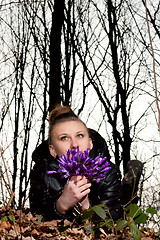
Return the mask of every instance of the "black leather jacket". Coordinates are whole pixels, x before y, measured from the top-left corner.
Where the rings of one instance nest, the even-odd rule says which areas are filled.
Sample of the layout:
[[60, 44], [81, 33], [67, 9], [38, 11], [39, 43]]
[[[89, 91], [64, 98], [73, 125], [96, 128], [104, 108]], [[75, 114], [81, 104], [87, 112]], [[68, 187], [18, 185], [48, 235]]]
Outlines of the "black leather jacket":
[[[40, 145], [36, 148], [32, 155], [32, 159], [35, 163], [33, 170], [31, 172], [30, 178], [31, 184], [29, 197], [30, 201], [30, 208], [32, 213], [42, 214], [47, 221], [55, 219], [65, 219], [72, 220], [75, 218], [71, 210], [67, 215], [63, 215], [58, 212], [56, 208], [56, 202], [61, 194], [66, 183], [66, 179], [60, 178], [59, 174], [47, 174], [46, 172], [50, 170], [55, 170], [59, 169], [58, 162], [50, 155], [47, 140]], [[118, 168], [114, 163], [110, 162], [111, 169], [106, 172], [106, 178], [101, 182], [97, 183], [93, 181], [92, 183], [91, 190], [89, 197], [90, 202], [91, 206], [97, 205], [101, 203], [105, 204], [107, 206], [112, 217], [115, 220], [119, 219], [122, 215], [121, 202], [121, 176]], [[93, 141], [93, 150], [91, 150], [90, 155], [95, 158], [100, 153], [102, 157], [109, 152], [105, 140], [95, 131], [90, 129], [90, 135]], [[108, 160], [110, 158], [108, 154]]]

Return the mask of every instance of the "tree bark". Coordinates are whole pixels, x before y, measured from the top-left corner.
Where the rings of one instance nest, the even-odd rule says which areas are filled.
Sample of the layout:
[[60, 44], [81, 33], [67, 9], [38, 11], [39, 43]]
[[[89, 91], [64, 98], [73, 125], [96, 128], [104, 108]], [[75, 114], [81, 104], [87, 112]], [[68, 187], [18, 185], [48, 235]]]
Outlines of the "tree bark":
[[64, 0], [55, 0], [54, 3], [54, 10], [52, 14], [52, 24], [50, 38], [50, 72], [49, 91], [49, 110], [51, 111], [55, 105], [55, 104], [60, 103], [62, 102], [61, 89], [62, 80], [61, 73], [61, 33], [62, 27], [64, 20], [64, 9], [65, 3], [64, 5]]

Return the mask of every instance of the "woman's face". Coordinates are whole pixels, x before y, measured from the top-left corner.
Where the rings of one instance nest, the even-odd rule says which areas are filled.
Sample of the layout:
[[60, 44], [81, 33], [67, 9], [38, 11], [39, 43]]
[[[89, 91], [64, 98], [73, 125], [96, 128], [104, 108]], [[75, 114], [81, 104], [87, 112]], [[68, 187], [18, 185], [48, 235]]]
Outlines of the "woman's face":
[[93, 146], [91, 138], [90, 139], [88, 133], [87, 129], [84, 124], [80, 121], [67, 121], [65, 122], [57, 123], [53, 129], [51, 135], [52, 133], [52, 145], [49, 146], [50, 152], [51, 155], [55, 157], [56, 157], [57, 154], [60, 158], [62, 154], [66, 154], [66, 152], [69, 148], [71, 151], [71, 149], [79, 147], [80, 152], [84, 152], [87, 148], [92, 149]]

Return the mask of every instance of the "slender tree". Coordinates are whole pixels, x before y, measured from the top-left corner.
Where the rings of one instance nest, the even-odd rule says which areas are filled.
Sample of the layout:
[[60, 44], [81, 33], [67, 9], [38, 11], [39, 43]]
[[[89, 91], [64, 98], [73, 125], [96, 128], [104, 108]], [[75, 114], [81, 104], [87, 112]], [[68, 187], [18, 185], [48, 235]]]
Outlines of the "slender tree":
[[52, 24], [50, 38], [50, 76], [49, 89], [50, 109], [52, 109], [56, 103], [61, 103], [62, 101], [62, 94], [61, 89], [62, 85], [61, 66], [61, 42], [62, 28], [64, 20], [64, 13], [65, 1], [63, 0], [55, 0], [54, 3], [54, 10], [52, 14]]

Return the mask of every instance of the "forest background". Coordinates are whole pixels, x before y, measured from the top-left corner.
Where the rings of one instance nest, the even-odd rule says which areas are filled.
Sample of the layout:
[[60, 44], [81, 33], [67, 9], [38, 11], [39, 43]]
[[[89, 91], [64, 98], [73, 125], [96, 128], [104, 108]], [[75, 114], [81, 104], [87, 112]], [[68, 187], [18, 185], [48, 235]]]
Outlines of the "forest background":
[[[0, 0], [0, 39], [0, 69], [1, 73], [0, 82], [0, 146], [1, 150], [0, 167], [0, 176], [1, 192], [0, 199], [1, 205], [7, 205], [11, 197], [15, 192], [14, 202], [16, 206], [28, 206], [28, 195], [30, 170], [33, 166], [31, 159], [32, 152], [42, 141], [47, 139], [48, 131], [48, 114], [56, 103], [69, 104], [88, 126], [96, 130], [106, 139], [111, 157], [111, 160], [119, 166], [123, 175], [126, 171], [126, 165], [129, 160], [141, 160], [144, 164], [143, 176], [141, 180], [142, 186], [139, 192], [140, 199], [139, 203], [143, 209], [150, 206], [160, 210], [160, 185], [159, 181], [160, 169], [159, 159], [160, 155], [159, 142], [160, 144], [159, 105], [160, 45], [160, 1], [140, 0], [135, 1], [127, 0], [56, 0], [22, 1]], [[155, 227], [159, 226], [160, 220], [155, 217], [152, 222]]]

